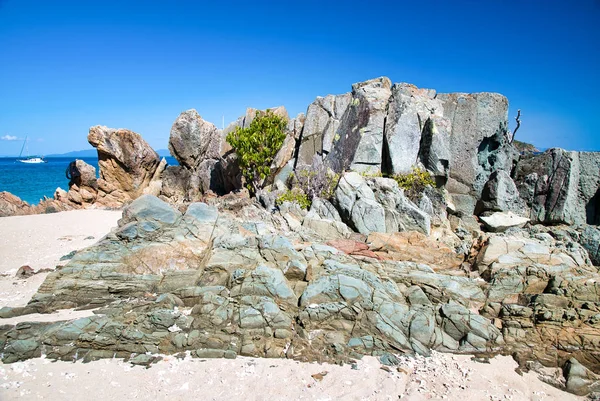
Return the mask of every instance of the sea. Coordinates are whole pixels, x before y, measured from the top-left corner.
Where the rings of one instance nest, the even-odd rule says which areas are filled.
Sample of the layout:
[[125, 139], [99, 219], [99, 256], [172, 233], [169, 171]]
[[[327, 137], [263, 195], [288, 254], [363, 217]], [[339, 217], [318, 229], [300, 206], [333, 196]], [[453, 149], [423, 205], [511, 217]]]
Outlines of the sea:
[[[29, 164], [18, 162], [17, 158], [7, 157], [0, 157], [0, 192], [7, 191], [17, 196], [32, 205], [39, 203], [44, 197], [53, 198], [55, 190], [59, 187], [67, 191], [69, 179], [66, 178], [66, 170], [70, 162], [76, 159], [72, 157], [58, 157], [46, 158], [47, 163], [39, 164]], [[97, 158], [79, 157], [78, 159], [82, 160], [96, 168], [97, 175], [99, 172]], [[166, 157], [168, 165], [178, 165], [177, 161], [172, 157]]]

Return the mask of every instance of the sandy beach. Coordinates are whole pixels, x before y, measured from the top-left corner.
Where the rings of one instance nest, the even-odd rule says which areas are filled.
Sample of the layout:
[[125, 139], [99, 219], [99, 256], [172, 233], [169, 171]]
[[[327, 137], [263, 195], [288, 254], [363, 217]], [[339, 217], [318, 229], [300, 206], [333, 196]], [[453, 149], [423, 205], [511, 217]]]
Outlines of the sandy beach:
[[[538, 380], [535, 373], [520, 375], [515, 372], [517, 365], [510, 357], [496, 357], [488, 363], [474, 362], [470, 356], [434, 353], [430, 358], [415, 358], [401, 357], [399, 366], [384, 367], [375, 357], [365, 357], [354, 365], [334, 365], [301, 363], [289, 360], [238, 357], [234, 360], [220, 359], [179, 358], [166, 356], [148, 369], [113, 359], [88, 363], [52, 362], [44, 357], [11, 364], [0, 364], [0, 400], [54, 399], [89, 400], [111, 399], [170, 400], [200, 399], [213, 400], [241, 399], [254, 400], [270, 399], [347, 400], [445, 399], [482, 400], [573, 400], [582, 398], [561, 391]], [[110, 231], [120, 217], [119, 211], [84, 210], [54, 214], [0, 218], [0, 306], [24, 306], [48, 273], [37, 274], [27, 279], [13, 278], [19, 266], [27, 264], [35, 270], [51, 269], [68, 261], [60, 261], [61, 257], [73, 251], [92, 245]], [[92, 312], [61, 311], [50, 315], [31, 315], [10, 319], [0, 319], [0, 325], [34, 320], [45, 321], [72, 319], [87, 315]]]

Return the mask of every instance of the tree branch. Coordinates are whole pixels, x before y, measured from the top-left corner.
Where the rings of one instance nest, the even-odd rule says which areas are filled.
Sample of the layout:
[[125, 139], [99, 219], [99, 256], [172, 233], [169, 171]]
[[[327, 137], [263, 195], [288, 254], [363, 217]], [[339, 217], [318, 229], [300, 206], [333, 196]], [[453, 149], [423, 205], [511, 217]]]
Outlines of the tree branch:
[[511, 143], [514, 141], [516, 133], [519, 128], [521, 124], [520, 115], [521, 117], [521, 111], [519, 108], [518, 113], [515, 119], [517, 124], [513, 132], [512, 136]]

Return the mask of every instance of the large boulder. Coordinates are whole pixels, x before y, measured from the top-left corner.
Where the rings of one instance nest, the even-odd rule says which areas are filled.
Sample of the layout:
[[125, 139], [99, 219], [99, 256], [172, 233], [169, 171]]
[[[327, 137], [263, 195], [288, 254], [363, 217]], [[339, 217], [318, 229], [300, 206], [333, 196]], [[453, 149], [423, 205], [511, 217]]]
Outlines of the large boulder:
[[204, 120], [202, 118], [194, 108], [181, 113], [175, 121], [171, 129], [168, 146], [170, 152], [174, 158], [176, 158], [180, 165], [191, 170], [196, 170], [200, 164], [206, 160], [213, 159], [218, 159], [221, 155], [221, 134], [215, 125]]
[[355, 172], [349, 172], [342, 176], [335, 191], [334, 200], [342, 218], [346, 223], [357, 231], [363, 234], [368, 234], [373, 231], [380, 232], [386, 232], [385, 209], [375, 199], [375, 195], [363, 177], [359, 174]]
[[395, 180], [387, 178], [366, 178], [355, 172], [348, 172], [343, 175], [339, 182], [334, 195], [334, 203], [340, 212], [342, 220], [357, 231], [363, 234], [368, 234], [372, 232], [382, 232], [417, 231], [429, 236], [431, 228], [431, 216], [420, 209], [404, 195], [403, 190], [399, 188]]
[[89, 143], [98, 150], [98, 162], [100, 170], [100, 177], [97, 182], [98, 186], [98, 196], [96, 203], [102, 206], [113, 207], [119, 207], [141, 196], [148, 187], [159, 179], [160, 174], [166, 165], [165, 161], [161, 163], [159, 156], [139, 134], [126, 129], [114, 129], [103, 126], [95, 126], [90, 128], [88, 139]]
[[382, 158], [384, 126], [389, 100], [391, 96], [391, 81], [385, 77], [381, 77], [352, 85], [352, 99], [341, 120], [333, 140], [332, 150], [326, 157], [329, 166], [338, 173], [349, 169], [364, 172], [379, 172], [381, 168]]
[[375, 200], [384, 207], [385, 215], [385, 232], [391, 233], [395, 232], [414, 231], [429, 235], [431, 231], [431, 216], [422, 210], [404, 195], [404, 191], [400, 188], [395, 180], [388, 178], [377, 177], [368, 179], [367, 183], [369, 187], [373, 192]]
[[482, 191], [481, 197], [477, 205], [476, 213], [479, 214], [487, 212], [512, 212], [518, 215], [528, 215], [525, 203], [521, 198], [518, 190], [513, 180], [507, 172], [503, 170], [497, 170], [491, 174], [488, 181], [485, 185]]

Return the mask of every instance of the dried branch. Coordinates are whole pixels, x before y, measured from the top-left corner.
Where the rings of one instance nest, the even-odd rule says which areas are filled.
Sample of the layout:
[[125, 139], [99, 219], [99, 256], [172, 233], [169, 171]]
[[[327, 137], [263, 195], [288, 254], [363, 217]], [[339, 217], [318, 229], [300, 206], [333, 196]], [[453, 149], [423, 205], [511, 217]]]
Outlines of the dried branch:
[[515, 118], [517, 124], [513, 132], [512, 136], [511, 143], [514, 141], [516, 133], [519, 128], [521, 124], [520, 115], [521, 117], [521, 111], [519, 108], [517, 116]]

